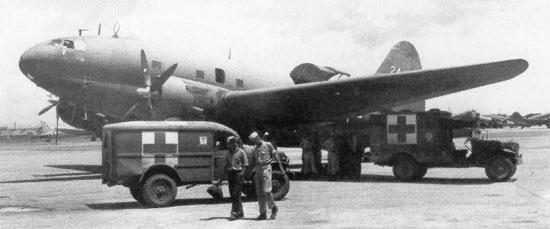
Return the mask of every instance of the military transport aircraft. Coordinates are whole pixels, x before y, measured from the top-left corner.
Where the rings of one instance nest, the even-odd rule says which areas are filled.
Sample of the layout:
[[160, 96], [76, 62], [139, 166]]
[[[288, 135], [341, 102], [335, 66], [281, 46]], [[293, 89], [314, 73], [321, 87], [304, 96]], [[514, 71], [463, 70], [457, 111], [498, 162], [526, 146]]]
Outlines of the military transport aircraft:
[[23, 74], [34, 83], [60, 98], [47, 109], [57, 106], [57, 112], [63, 121], [75, 127], [98, 132], [104, 124], [129, 120], [164, 120], [169, 119], [192, 120], [208, 120], [223, 123], [243, 135], [252, 130], [269, 130], [276, 138], [295, 134], [299, 126], [330, 122], [399, 106], [403, 109], [425, 109], [423, 100], [510, 79], [524, 72], [528, 66], [527, 60], [516, 59], [473, 65], [430, 70], [420, 70], [421, 66], [417, 51], [412, 44], [406, 41], [398, 42], [391, 50], [375, 74], [361, 77], [343, 77], [337, 81], [329, 78], [350, 75], [330, 67], [321, 67], [307, 63], [299, 65], [290, 73], [290, 77], [270, 78], [258, 73], [242, 70], [207, 59], [200, 59], [180, 53], [170, 53], [169, 47], [158, 47], [138, 40], [104, 36], [77, 36], [52, 39], [38, 44], [25, 51], [20, 58], [19, 67]]
[[544, 115], [545, 114], [540, 114], [529, 117], [526, 115], [527, 116], [522, 116], [519, 112], [515, 112], [510, 115], [510, 116], [508, 120], [512, 122], [512, 127], [514, 127], [518, 126], [522, 128], [534, 126], [539, 126], [546, 125], [548, 129], [549, 127], [550, 129], [550, 119], [548, 118], [548, 114]]

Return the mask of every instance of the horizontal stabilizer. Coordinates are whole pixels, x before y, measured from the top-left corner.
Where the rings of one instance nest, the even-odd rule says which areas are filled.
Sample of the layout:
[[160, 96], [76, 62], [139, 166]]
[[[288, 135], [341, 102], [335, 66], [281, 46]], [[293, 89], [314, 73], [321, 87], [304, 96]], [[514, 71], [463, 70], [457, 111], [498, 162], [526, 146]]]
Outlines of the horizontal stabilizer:
[[312, 82], [327, 81], [332, 77], [339, 74], [349, 76], [349, 74], [335, 69], [330, 67], [319, 67], [313, 64], [309, 63], [303, 63], [294, 68], [290, 73], [290, 75], [293, 80], [295, 84], [309, 83]]

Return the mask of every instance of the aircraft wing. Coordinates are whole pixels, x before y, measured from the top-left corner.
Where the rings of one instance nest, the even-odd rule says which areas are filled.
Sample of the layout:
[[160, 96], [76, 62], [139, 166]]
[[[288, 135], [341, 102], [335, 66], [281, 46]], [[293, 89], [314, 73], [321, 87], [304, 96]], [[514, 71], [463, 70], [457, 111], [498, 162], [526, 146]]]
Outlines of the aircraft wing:
[[395, 106], [432, 98], [494, 83], [510, 79], [524, 72], [528, 66], [528, 61], [521, 59], [513, 59], [504, 61], [441, 69], [405, 72], [394, 74], [386, 74], [367, 77], [356, 77], [340, 80], [308, 83], [290, 86], [242, 91], [234, 91], [226, 94], [218, 114], [220, 118], [229, 121], [239, 121], [250, 124], [254, 122], [258, 124], [278, 124], [287, 125], [325, 121], [329, 121], [342, 117], [363, 114]]

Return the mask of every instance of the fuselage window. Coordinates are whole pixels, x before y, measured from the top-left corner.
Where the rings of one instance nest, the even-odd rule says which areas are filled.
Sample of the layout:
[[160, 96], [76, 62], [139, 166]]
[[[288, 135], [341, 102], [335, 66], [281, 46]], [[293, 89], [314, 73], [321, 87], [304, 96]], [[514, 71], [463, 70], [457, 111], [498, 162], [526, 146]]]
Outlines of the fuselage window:
[[244, 86], [244, 81], [241, 79], [236, 79], [236, 87], [243, 88]]
[[204, 79], [204, 71], [200, 70], [196, 70], [196, 78], [199, 79]]
[[225, 74], [223, 69], [220, 69], [216, 68], [215, 71], [215, 78], [216, 82], [221, 83], [225, 83]]

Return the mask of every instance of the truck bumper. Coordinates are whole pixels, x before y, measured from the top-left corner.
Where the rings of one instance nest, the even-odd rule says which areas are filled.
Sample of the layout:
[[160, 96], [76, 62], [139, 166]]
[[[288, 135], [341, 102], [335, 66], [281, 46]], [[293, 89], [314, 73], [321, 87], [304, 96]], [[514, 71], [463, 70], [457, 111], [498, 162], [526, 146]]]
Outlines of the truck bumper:
[[522, 155], [520, 153], [516, 158], [516, 164], [519, 165], [523, 163]]

